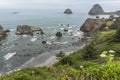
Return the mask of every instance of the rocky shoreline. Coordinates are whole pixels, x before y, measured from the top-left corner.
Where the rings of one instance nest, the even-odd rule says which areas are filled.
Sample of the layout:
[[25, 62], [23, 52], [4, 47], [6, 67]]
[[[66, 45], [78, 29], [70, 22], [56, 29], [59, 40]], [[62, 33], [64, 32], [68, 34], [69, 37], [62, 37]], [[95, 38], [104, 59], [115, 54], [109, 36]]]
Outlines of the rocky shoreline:
[[[0, 64], [1, 70], [0, 68], [0, 73], [3, 73], [11, 71], [19, 67], [27, 62], [33, 58], [39, 56], [43, 56], [42, 55], [45, 57], [41, 57], [40, 65], [41, 64], [47, 64], [48, 61], [48, 64], [53, 63], [55, 60], [47, 61], [49, 58], [56, 54], [55, 52], [60, 52], [58, 51], [63, 50], [72, 47], [73, 51], [75, 47], [82, 46], [84, 42], [81, 40], [82, 36], [82, 32], [77, 30], [73, 27], [74, 29], [68, 27], [68, 28], [61, 29], [57, 30], [54, 34], [48, 34], [44, 29], [45, 33], [44, 35], [38, 34], [39, 33], [38, 29], [37, 32], [34, 27], [33, 35], [32, 36], [28, 34], [29, 31], [31, 31], [30, 28], [23, 27], [21, 28], [20, 26], [20, 29], [12, 31], [10, 29], [10, 32], [6, 34], [9, 35], [6, 38], [6, 39], [2, 41], [0, 46], [1, 56], [1, 60]], [[23, 28], [25, 32], [25, 30], [27, 31], [26, 35], [25, 33], [24, 34], [16, 35], [16, 31], [18, 31], [22, 30]], [[11, 41], [7, 43], [4, 43], [5, 40], [9, 38], [17, 38], [11, 42]], [[48, 53], [46, 54], [47, 51], [52, 53]], [[36, 63], [37, 66], [37, 62], [39, 62], [38, 60]], [[69, 25], [70, 27], [72, 26], [70, 25]], [[70, 51], [68, 50], [67, 50], [68, 52]], [[28, 63], [31, 64], [33, 63]], [[61, 27], [63, 27], [62, 25]], [[52, 52], [53, 50], [53, 54]], [[39, 57], [37, 58], [38, 59]]]
[[[58, 46], [59, 49], [58, 50], [56, 45], [56, 49], [52, 49], [52, 46], [50, 49], [50, 51], [46, 49], [44, 49], [48, 51], [46, 53], [46, 51], [41, 54], [42, 53], [36, 55], [35, 53], [33, 54], [37, 56], [35, 56], [31, 57], [30, 56], [32, 53], [33, 55], [32, 50], [31, 50], [30, 54], [28, 54], [24, 53], [26, 54], [17, 54], [19, 53], [15, 54], [15, 56], [19, 55], [17, 56], [21, 55], [22, 58], [22, 55], [24, 56], [23, 57], [29, 56], [31, 58], [29, 58], [27, 62], [26, 62], [20, 66], [15, 68], [16, 69], [10, 70], [10, 72], [14, 71], [19, 70], [25, 67], [31, 67], [46, 66], [50, 66], [56, 62], [57, 61], [58, 61], [56, 56], [55, 55], [61, 51], [62, 51], [66, 54], [64, 55], [68, 55], [72, 53], [77, 51], [85, 46], [87, 41], [89, 40], [86, 38], [88, 36], [81, 38], [80, 41], [76, 42], [70, 46], [69, 47], [65, 47], [61, 48]], [[80, 30], [84, 32], [85, 33], [87, 29], [87, 27], [89, 30], [86, 32], [91, 32], [98, 28], [103, 22], [104, 20], [99, 19], [95, 20], [97, 19], [92, 19], [88, 18], [84, 24], [82, 26]], [[56, 34], [57, 35], [55, 36], [60, 38], [64, 36], [61, 32], [57, 32]], [[46, 45], [47, 47], [46, 48], [49, 48], [50, 47], [48, 44], [48, 47], [47, 45], [47, 42], [44, 42], [44, 44], [43, 43], [42, 41], [43, 46], [44, 45]], [[22, 30], [23, 28], [24, 30], [23, 31], [27, 30], [27, 29], [23, 27], [22, 29], [17, 29], [17, 31]], [[21, 45], [19, 45], [19, 44], [23, 45], [21, 43], [17, 43], [16, 47]], [[91, 24], [92, 25], [96, 25], [91, 29], [88, 28], [91, 28]], [[31, 31], [29, 28], [27, 32], [26, 34], [28, 34], [29, 30]], [[28, 53], [30, 51], [25, 50], [24, 51]], [[35, 40], [36, 44], [38, 41]], [[51, 44], [50, 45], [52, 45], [54, 44], [54, 42]], [[39, 53], [38, 50], [37, 48], [37, 53]], [[74, 45], [78, 45], [79, 46], [74, 46]], [[26, 43], [29, 41], [24, 42]], [[39, 43], [38, 45], [40, 45]], [[7, 73], [9, 73], [8, 71]], [[98, 24], [95, 24], [96, 23]], [[82, 29], [83, 28], [85, 29]]]

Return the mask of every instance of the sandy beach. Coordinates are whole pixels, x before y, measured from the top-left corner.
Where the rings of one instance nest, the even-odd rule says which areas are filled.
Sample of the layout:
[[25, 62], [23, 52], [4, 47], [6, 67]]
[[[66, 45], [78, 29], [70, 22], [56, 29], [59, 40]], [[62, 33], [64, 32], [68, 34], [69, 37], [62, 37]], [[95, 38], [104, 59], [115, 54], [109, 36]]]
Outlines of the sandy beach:
[[55, 55], [61, 51], [62, 51], [66, 54], [64, 55], [68, 55], [72, 53], [77, 51], [85, 46], [85, 44], [84, 44], [82, 45], [80, 46], [82, 47], [76, 47], [78, 46], [74, 47], [70, 47], [65, 49], [55, 50], [47, 52], [44, 53], [30, 59], [30, 60], [20, 67], [20, 68], [29, 67], [35, 67], [46, 66], [50, 66], [56, 62], [57, 61], [58, 61], [57, 57]]

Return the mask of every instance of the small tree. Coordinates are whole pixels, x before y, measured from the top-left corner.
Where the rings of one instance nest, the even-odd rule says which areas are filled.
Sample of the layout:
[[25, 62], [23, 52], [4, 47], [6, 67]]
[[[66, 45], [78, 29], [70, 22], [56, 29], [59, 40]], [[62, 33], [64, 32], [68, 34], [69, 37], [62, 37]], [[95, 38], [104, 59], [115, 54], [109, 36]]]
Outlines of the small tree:
[[60, 63], [64, 65], [68, 64], [69, 65], [73, 65], [74, 63], [74, 59], [73, 61], [72, 57], [68, 56], [63, 57], [60, 61]]
[[83, 58], [88, 60], [89, 59], [95, 59], [97, 56], [96, 51], [93, 44], [91, 44], [87, 45], [84, 49], [83, 51], [82, 49], [83, 57]]

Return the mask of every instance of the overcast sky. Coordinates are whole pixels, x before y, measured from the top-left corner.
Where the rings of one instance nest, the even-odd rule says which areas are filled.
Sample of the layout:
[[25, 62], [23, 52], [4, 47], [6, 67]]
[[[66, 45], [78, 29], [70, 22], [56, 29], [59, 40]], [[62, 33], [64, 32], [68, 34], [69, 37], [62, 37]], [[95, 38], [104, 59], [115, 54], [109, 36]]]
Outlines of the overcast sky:
[[32, 8], [34, 9], [39, 8], [37, 9], [42, 8], [58, 8], [69, 7], [71, 8], [82, 7], [86, 8], [89, 7], [94, 4], [97, 3], [101, 4], [103, 7], [108, 7], [105, 9], [109, 9], [107, 10], [111, 9], [109, 7], [115, 8], [116, 9], [120, 9], [120, 0], [0, 0], [0, 8], [12, 8], [10, 9], [15, 8], [23, 8], [27, 9], [25, 8], [29, 9], [29, 8], [31, 9]]

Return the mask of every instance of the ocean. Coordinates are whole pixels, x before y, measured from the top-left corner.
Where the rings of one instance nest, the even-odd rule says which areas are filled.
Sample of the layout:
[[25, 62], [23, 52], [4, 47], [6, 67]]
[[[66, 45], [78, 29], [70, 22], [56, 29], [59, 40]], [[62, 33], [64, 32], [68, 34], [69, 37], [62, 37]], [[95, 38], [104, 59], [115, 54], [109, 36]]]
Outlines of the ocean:
[[[54, 50], [68, 50], [65, 52], [74, 52], [74, 49], [76, 52], [76, 48], [79, 49], [83, 44], [84, 46], [84, 42], [81, 42], [81, 38], [83, 37], [83, 32], [79, 31], [81, 26], [87, 18], [92, 17], [96, 17], [94, 16], [89, 16], [87, 12], [82, 12], [77, 10], [73, 10], [73, 14], [69, 15], [68, 14], [64, 14], [64, 9], [42, 9], [13, 9], [7, 10], [9, 9], [3, 9], [5, 10], [0, 10], [0, 24], [6, 31], [6, 29], [10, 30], [10, 33], [8, 33], [6, 38], [4, 40], [0, 41], [0, 73], [2, 74], [13, 70], [18, 69], [29, 61], [35, 58], [39, 55], [40, 56], [44, 55], [38, 62], [44, 63], [46, 59], [52, 56], [56, 56], [54, 55], [59, 52]], [[45, 34], [46, 35], [39, 35], [35, 32], [33, 36], [23, 35], [19, 36], [15, 34], [17, 25], [25, 25], [36, 26], [41, 28]], [[58, 31], [62, 32], [63, 33], [63, 37], [59, 39], [57, 39], [55, 35]], [[47, 41], [47, 43], [46, 44], [42, 44], [42, 41]], [[64, 28], [68, 30], [68, 32], [64, 32]], [[12, 13], [17, 12], [17, 14], [14, 14]], [[71, 26], [66, 26], [69, 24]], [[36, 65], [41, 65], [37, 63]], [[54, 54], [51, 52], [54, 51]], [[50, 52], [51, 53], [46, 53], [46, 52]], [[60, 25], [63, 24], [63, 26]], [[45, 56], [44, 54], [45, 52]]]

